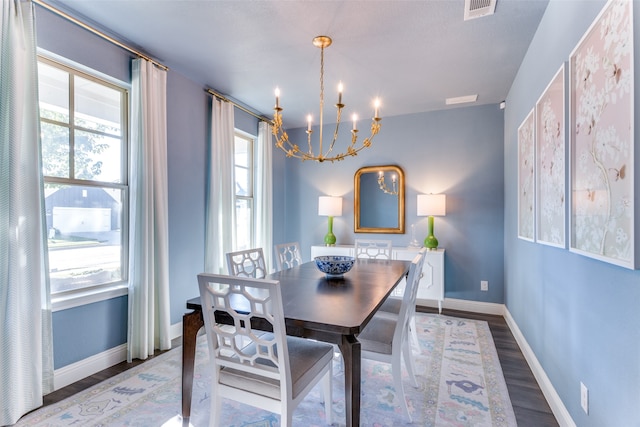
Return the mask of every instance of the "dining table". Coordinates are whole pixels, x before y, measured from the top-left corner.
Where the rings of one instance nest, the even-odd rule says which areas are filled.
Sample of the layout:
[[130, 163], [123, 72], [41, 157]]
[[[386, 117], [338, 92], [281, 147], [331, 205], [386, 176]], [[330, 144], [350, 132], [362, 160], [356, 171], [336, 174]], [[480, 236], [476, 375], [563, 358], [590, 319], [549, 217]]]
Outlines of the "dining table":
[[[361, 368], [361, 348], [357, 336], [366, 326], [385, 300], [408, 273], [410, 261], [357, 259], [351, 270], [340, 277], [330, 277], [318, 270], [314, 261], [304, 263], [298, 266], [268, 274], [265, 279], [276, 280], [280, 283], [287, 334], [337, 344], [343, 356], [346, 425], [356, 427], [360, 424]], [[190, 417], [197, 335], [204, 324], [200, 297], [187, 300], [186, 306], [190, 311], [183, 315], [182, 356], [182, 421], [187, 423]], [[224, 322], [222, 317], [216, 321]]]

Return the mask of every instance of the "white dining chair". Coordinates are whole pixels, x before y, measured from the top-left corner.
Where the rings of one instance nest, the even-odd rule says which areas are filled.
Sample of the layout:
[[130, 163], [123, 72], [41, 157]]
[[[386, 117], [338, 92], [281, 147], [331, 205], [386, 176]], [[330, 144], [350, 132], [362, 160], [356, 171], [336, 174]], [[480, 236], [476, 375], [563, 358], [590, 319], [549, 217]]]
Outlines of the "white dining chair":
[[292, 242], [288, 243], [278, 244], [274, 246], [276, 265], [278, 271], [285, 269], [291, 268], [299, 265], [303, 263], [301, 255], [300, 247], [298, 242]]
[[392, 249], [392, 240], [361, 239], [355, 239], [355, 257], [362, 259], [391, 259]]
[[[378, 310], [377, 314], [390, 316], [396, 319], [402, 307], [402, 298], [391, 296], [386, 299]], [[417, 348], [419, 345], [415, 321], [417, 297], [417, 288], [413, 300], [410, 305], [409, 324], [409, 333], [413, 343]], [[424, 247], [419, 252], [424, 258], [428, 248]], [[419, 282], [423, 276], [423, 272], [419, 271], [420, 275], [417, 287], [419, 287]]]
[[402, 360], [403, 360], [413, 386], [417, 388], [418, 384], [415, 375], [415, 369], [408, 336], [408, 325], [411, 302], [415, 297], [424, 259], [423, 254], [419, 254], [412, 260], [407, 279], [407, 284], [405, 288], [400, 311], [397, 318], [375, 315], [361, 333], [357, 337], [361, 344], [361, 355], [363, 359], [369, 359], [391, 364], [395, 391], [398, 403], [411, 423], [413, 421], [409, 412], [404, 391], [402, 376]]
[[268, 273], [262, 248], [254, 248], [252, 249], [230, 252], [226, 254], [227, 265], [229, 274], [233, 276], [243, 277], [258, 278], [256, 279], [264, 278]]
[[[280, 426], [287, 427], [292, 426], [292, 415], [295, 409], [316, 384], [321, 382], [326, 424], [332, 424], [332, 367], [333, 345], [286, 335], [280, 282], [271, 280], [236, 277], [203, 273], [198, 275], [198, 280], [212, 371], [211, 396], [211, 426], [220, 426], [223, 399], [229, 399], [279, 414], [281, 418]], [[233, 320], [233, 325], [223, 325], [216, 323], [215, 312], [226, 314]], [[263, 333], [264, 328], [271, 329], [272, 333]]]

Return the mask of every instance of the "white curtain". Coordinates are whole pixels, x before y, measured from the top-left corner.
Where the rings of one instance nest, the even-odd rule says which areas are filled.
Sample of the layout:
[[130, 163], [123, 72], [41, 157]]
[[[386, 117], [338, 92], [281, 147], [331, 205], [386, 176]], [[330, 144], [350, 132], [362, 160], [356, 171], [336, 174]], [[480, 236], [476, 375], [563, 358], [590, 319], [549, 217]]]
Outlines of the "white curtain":
[[132, 87], [130, 193], [131, 207], [129, 240], [130, 248], [128, 311], [128, 362], [134, 358], [145, 359], [157, 349], [164, 350], [171, 348], [170, 329], [170, 303], [168, 275], [168, 203], [166, 107], [166, 71], [143, 59], [135, 59], [132, 65]]
[[53, 390], [53, 363], [50, 302], [43, 202], [44, 198], [41, 160], [38, 102], [36, 42], [34, 10], [33, 4], [27, 0], [4, 0], [1, 5], [2, 11], [0, 22], [0, 425], [13, 424], [25, 413], [43, 404], [42, 396]]
[[222, 101], [212, 96], [211, 137], [208, 153], [206, 212], [205, 263], [205, 271], [217, 274], [224, 274], [226, 270], [225, 263], [225, 253], [232, 251], [235, 226], [234, 181], [234, 108], [231, 103]]
[[259, 125], [257, 148], [257, 157], [256, 162], [259, 166], [258, 169], [256, 187], [256, 197], [257, 201], [256, 212], [256, 247], [264, 247], [265, 262], [271, 272], [273, 270], [270, 262], [273, 244], [272, 233], [272, 137], [271, 124], [261, 121]]

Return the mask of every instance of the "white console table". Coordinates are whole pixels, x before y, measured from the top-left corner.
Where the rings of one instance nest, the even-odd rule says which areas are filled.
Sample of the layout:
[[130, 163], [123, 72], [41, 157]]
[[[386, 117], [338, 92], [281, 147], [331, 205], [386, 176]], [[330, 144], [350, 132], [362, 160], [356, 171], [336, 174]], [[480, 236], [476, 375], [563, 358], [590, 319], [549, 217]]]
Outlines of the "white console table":
[[[425, 261], [423, 267], [423, 276], [420, 282], [417, 297], [417, 304], [423, 304], [427, 300], [437, 300], [439, 312], [441, 313], [444, 296], [444, 249], [427, 250]], [[323, 255], [335, 255], [354, 256], [355, 248], [353, 245], [339, 245], [331, 246], [315, 245], [311, 247], [311, 258]], [[420, 248], [403, 247], [392, 247], [392, 259], [411, 261], [417, 254]], [[404, 281], [396, 289], [394, 295], [402, 295], [404, 288]]]

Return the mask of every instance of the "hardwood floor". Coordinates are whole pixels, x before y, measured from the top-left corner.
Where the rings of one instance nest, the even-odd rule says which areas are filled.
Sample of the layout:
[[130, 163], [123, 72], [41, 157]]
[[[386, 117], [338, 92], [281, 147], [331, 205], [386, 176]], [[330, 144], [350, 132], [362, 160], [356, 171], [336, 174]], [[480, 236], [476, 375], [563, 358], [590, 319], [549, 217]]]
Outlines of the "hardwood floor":
[[[457, 317], [487, 321], [495, 344], [516, 418], [519, 427], [552, 427], [559, 426], [510, 330], [502, 316], [481, 314], [444, 309], [442, 314]], [[82, 380], [54, 392], [44, 397], [44, 406], [53, 404], [104, 380], [143, 362], [138, 359], [131, 363], [122, 362]], [[417, 311], [434, 313], [436, 309], [418, 306]], [[181, 338], [176, 338], [172, 344], [174, 348], [181, 344]], [[157, 352], [154, 357], [161, 353]]]

